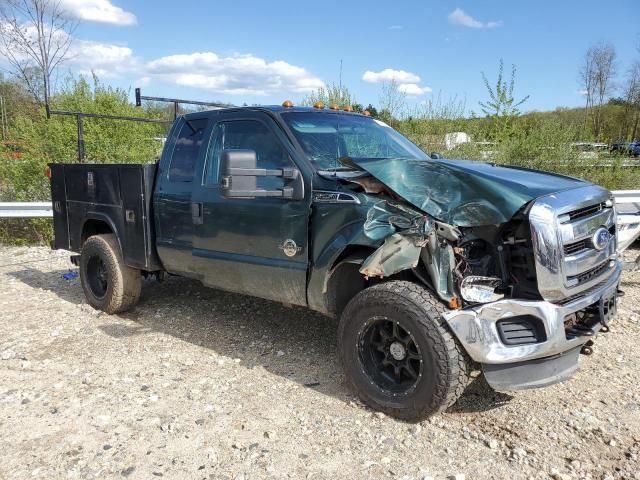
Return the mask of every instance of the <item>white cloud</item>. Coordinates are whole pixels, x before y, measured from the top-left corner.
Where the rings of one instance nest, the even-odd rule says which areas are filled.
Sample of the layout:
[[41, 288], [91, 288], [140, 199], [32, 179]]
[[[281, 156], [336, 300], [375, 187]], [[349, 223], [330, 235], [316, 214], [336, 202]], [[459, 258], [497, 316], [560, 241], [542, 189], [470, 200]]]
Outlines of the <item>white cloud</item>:
[[395, 82], [397, 85], [398, 91], [407, 95], [416, 96], [431, 92], [431, 87], [424, 87], [419, 85], [421, 78], [416, 74], [402, 70], [396, 70], [388, 68], [378, 72], [366, 71], [362, 76], [362, 80], [369, 83], [382, 83]]
[[387, 28], [390, 30], [400, 30], [404, 29], [404, 26], [402, 25], [392, 25]]
[[398, 84], [398, 91], [413, 96], [417, 96], [422, 95], [426, 93], [429, 93], [433, 90], [429, 87], [422, 87], [417, 84], [413, 83], [407, 83], [403, 84]]
[[307, 93], [324, 86], [324, 82], [303, 68], [280, 60], [269, 62], [253, 55], [235, 55], [223, 58], [212, 52], [195, 52], [195, 53], [166, 56], [149, 62], [146, 66], [146, 73], [180, 85], [194, 87], [232, 95], [267, 95], [279, 92]]
[[381, 83], [394, 81], [398, 83], [415, 83], [420, 82], [420, 78], [418, 75], [402, 70], [396, 70], [388, 68], [379, 72], [367, 71], [362, 75], [362, 80], [369, 83]]
[[588, 93], [589, 92], [585, 89], [580, 89], [582, 90], [578, 90], [577, 92], [579, 95], [586, 96]]
[[134, 85], [137, 87], [146, 87], [150, 85], [151, 81], [150, 77], [146, 76], [144, 76], [135, 80]]
[[90, 75], [92, 71], [100, 78], [117, 78], [134, 71], [139, 67], [139, 62], [134, 56], [133, 52], [129, 47], [112, 44], [108, 44], [84, 40], [75, 40], [70, 50], [68, 62], [81, 74], [86, 75]]
[[[322, 80], [302, 67], [280, 60], [269, 62], [257, 56], [237, 54], [223, 58], [212, 52], [198, 52], [186, 54], [166, 56], [147, 62], [135, 56], [133, 50], [127, 46], [79, 39], [74, 39], [62, 68], [78, 74], [89, 76], [93, 73], [102, 79], [121, 78], [137, 79], [137, 85], [145, 86], [157, 79], [177, 85], [187, 86], [209, 90], [213, 92], [232, 95], [269, 95], [279, 93], [293, 93], [304, 94], [325, 86]], [[69, 39], [65, 32], [57, 32], [55, 39], [59, 44], [63, 44]], [[16, 52], [16, 56], [23, 58], [25, 53]], [[0, 66], [4, 63], [0, 57]]]
[[[52, 36], [52, 49], [60, 48], [61, 52], [65, 49], [71, 39], [71, 42], [61, 67], [85, 75], [90, 75], [92, 71], [100, 78], [114, 78], [133, 71], [137, 68], [138, 61], [129, 47], [86, 40], [71, 38], [64, 30], [56, 30]], [[27, 24], [23, 28], [27, 37], [35, 43], [37, 36], [35, 27]], [[24, 50], [15, 49], [12, 54], [19, 60], [32, 61]], [[13, 28], [9, 25], [1, 24], [0, 30], [4, 28]]]
[[503, 23], [500, 21], [494, 21], [482, 22], [474, 18], [459, 8], [455, 8], [448, 16], [449, 23], [466, 27], [479, 29], [484, 28], [494, 28], [499, 26]]
[[134, 14], [114, 5], [110, 0], [61, 0], [60, 4], [67, 12], [71, 16], [81, 20], [92, 22], [109, 24], [119, 26], [129, 26], [137, 24], [137, 19]]

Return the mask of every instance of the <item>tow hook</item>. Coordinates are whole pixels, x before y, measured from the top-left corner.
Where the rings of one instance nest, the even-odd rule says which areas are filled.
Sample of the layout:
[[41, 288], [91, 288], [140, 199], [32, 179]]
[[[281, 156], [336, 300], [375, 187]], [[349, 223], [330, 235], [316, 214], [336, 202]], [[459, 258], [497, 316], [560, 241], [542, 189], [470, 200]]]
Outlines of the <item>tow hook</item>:
[[610, 328], [608, 326], [604, 325], [603, 325], [600, 330], [601, 333], [608, 333], [610, 332]]
[[593, 354], [593, 347], [594, 343], [591, 339], [582, 346], [580, 352], [581, 354], [589, 356]]
[[623, 297], [625, 296], [625, 292], [623, 290], [619, 289], [617, 289], [617, 297]]

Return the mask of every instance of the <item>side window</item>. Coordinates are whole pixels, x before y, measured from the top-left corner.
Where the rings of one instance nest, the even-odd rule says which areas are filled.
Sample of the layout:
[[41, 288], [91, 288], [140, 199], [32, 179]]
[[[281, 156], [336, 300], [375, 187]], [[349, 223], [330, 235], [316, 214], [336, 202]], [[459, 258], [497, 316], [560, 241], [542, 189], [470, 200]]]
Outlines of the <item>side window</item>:
[[223, 148], [224, 134], [226, 124], [222, 122], [216, 124], [212, 132], [207, 153], [203, 185], [204, 184], [210, 186], [215, 185], [219, 182], [220, 159]]
[[185, 120], [178, 135], [173, 151], [169, 169], [168, 177], [169, 181], [176, 182], [188, 182], [192, 181], [194, 170], [194, 166], [197, 161], [200, 150], [202, 146], [205, 131], [208, 123], [208, 119], [195, 119], [191, 120]]
[[[257, 167], [268, 169], [288, 168], [292, 166], [288, 153], [274, 133], [261, 122], [254, 120], [239, 120], [235, 121], [219, 122], [214, 129], [209, 145], [204, 183], [208, 186], [219, 182], [220, 158], [223, 150], [238, 149], [246, 149], [256, 151]], [[280, 188], [283, 183], [282, 179], [275, 177], [258, 177], [258, 188]]]

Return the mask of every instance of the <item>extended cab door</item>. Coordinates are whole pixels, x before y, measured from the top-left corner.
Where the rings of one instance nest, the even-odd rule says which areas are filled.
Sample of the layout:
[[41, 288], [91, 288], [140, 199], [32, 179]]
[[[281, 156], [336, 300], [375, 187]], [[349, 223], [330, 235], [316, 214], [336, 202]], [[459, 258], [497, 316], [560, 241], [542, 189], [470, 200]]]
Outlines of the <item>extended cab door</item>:
[[192, 260], [192, 251], [194, 230], [192, 221], [191, 198], [196, 168], [206, 150], [210, 121], [206, 114], [200, 117], [179, 118], [174, 125], [167, 141], [159, 167], [154, 194], [154, 209], [157, 252], [167, 272], [194, 277], [194, 264]]
[[[296, 168], [293, 149], [285, 135], [267, 114], [257, 111], [239, 111], [221, 115], [213, 126], [206, 155], [202, 165], [201, 181], [193, 189], [192, 203], [194, 236], [193, 241], [194, 264], [203, 283], [210, 286], [292, 304], [306, 305], [306, 285], [308, 261], [308, 228], [311, 192], [306, 188], [304, 200], [296, 200], [268, 197], [242, 198], [226, 198], [222, 193], [220, 163], [223, 150], [252, 150], [256, 152], [257, 168], [275, 169]], [[275, 177], [258, 178], [258, 188], [273, 190], [283, 186], [284, 179]]]

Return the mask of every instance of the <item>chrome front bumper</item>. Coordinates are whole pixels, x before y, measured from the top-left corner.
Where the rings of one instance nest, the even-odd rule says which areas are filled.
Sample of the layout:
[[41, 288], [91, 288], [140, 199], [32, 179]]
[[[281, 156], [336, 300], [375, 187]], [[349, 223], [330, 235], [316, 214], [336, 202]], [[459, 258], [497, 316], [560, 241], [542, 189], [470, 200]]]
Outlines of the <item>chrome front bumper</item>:
[[[542, 301], [530, 301], [507, 299], [462, 310], [448, 311], [444, 316], [452, 330], [470, 357], [478, 363], [495, 365], [525, 362], [559, 355], [575, 349], [585, 343], [589, 337], [566, 338], [564, 321], [568, 315], [582, 310], [600, 300], [617, 294], [621, 270], [620, 262], [616, 262], [615, 271], [610, 275], [605, 283], [587, 292], [582, 296], [563, 305]], [[539, 318], [543, 323], [546, 334], [546, 341], [532, 344], [512, 346], [506, 345], [502, 342], [496, 326], [497, 321], [522, 315], [529, 315]], [[598, 332], [602, 325], [598, 324], [593, 329]]]

